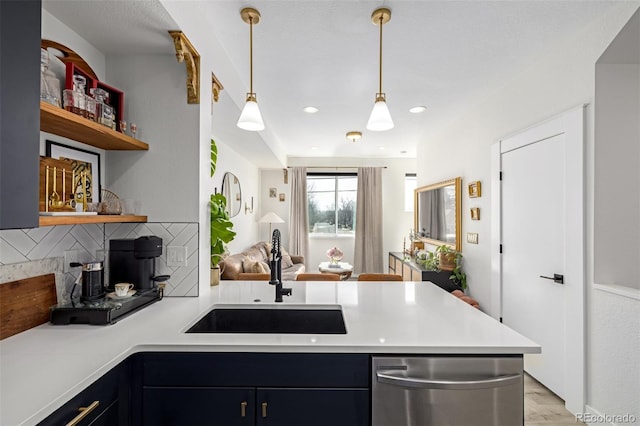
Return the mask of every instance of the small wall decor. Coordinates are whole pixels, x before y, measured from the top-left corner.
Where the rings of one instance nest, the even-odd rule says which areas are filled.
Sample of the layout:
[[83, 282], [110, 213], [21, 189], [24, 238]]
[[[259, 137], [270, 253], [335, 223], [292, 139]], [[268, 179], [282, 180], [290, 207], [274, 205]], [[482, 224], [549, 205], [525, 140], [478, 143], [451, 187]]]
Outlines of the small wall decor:
[[480, 209], [479, 207], [470, 208], [471, 220], [480, 220]]
[[279, 196], [279, 200], [280, 202], [284, 202], [285, 200], [285, 195], [284, 193], [280, 193]]
[[474, 198], [481, 197], [481, 182], [479, 181], [475, 181], [468, 184], [468, 193], [470, 198]]
[[272, 198], [276, 198], [277, 196], [277, 188], [269, 188], [269, 197]]
[[284, 184], [288, 184], [288, 171], [285, 167], [283, 170], [283, 178]]

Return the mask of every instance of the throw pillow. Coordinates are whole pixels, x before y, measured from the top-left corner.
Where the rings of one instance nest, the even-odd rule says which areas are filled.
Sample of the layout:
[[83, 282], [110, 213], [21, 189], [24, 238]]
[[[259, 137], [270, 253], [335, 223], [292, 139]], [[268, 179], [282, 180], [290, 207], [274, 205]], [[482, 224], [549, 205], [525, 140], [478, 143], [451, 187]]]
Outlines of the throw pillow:
[[271, 270], [268, 263], [266, 262], [259, 262], [261, 266], [263, 271], [260, 273], [271, 273]]
[[292, 261], [291, 257], [288, 253], [284, 248], [281, 248], [282, 262], [281, 262], [283, 270], [284, 269], [289, 268], [293, 266], [294, 265]]
[[249, 258], [245, 258], [243, 261], [243, 272], [254, 273], [264, 273], [268, 272], [263, 268], [262, 262], [258, 261], [255, 261]]

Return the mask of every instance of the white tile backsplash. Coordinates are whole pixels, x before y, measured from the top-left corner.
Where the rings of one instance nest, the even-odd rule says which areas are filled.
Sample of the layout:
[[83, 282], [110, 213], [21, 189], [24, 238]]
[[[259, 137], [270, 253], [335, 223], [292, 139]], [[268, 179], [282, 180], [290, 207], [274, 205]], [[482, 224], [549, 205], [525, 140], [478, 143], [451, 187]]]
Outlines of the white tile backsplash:
[[[156, 275], [171, 275], [165, 290], [165, 296], [198, 296], [198, 250], [199, 228], [197, 223], [114, 223], [109, 224], [65, 225], [17, 230], [0, 230], [0, 283], [51, 272], [56, 273], [56, 284], [59, 301], [68, 300], [74, 281], [80, 273], [80, 268], [73, 268], [69, 273], [64, 273], [64, 251], [69, 250], [78, 250], [78, 261], [83, 262], [98, 260], [104, 260], [108, 270], [108, 254], [105, 260], [105, 254], [108, 250], [110, 239], [131, 238], [148, 235], [155, 235], [163, 239], [163, 255], [156, 259]], [[187, 266], [177, 267], [166, 266], [166, 249], [169, 245], [187, 247]], [[107, 270], [105, 280], [109, 279]]]

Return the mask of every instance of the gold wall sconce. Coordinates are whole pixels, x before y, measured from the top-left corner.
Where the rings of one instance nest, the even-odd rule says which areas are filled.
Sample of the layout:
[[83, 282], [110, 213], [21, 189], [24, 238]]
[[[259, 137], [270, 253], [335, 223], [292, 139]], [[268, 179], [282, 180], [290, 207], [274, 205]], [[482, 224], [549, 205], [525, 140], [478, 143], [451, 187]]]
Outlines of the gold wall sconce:
[[254, 210], [254, 199], [252, 195], [251, 199], [251, 203], [250, 207], [248, 206], [246, 202], [245, 203], [245, 214], [252, 214]]
[[200, 86], [199, 82], [200, 68], [200, 55], [182, 31], [168, 31], [173, 40], [177, 59], [180, 63], [184, 62], [186, 67], [187, 75], [187, 79], [186, 83], [187, 87], [187, 104], [199, 104], [200, 100]]

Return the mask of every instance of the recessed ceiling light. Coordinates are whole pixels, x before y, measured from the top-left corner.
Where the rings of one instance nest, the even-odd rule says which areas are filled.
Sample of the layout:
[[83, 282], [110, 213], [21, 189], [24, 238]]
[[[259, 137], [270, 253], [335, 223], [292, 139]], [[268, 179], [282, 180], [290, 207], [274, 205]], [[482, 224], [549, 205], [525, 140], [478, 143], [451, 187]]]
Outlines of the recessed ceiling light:
[[316, 146], [312, 146], [311, 148], [312, 150], [316, 150], [319, 148]]
[[405, 150], [400, 151], [401, 154], [405, 154], [408, 152]]
[[409, 112], [416, 114], [426, 111], [427, 107], [425, 106], [415, 106], [411, 108], [410, 107]]
[[346, 138], [352, 142], [356, 142], [358, 140], [362, 137], [362, 133], [359, 131], [350, 131], [346, 133]]
[[308, 107], [304, 107], [303, 110], [305, 112], [311, 114], [315, 113], [319, 111], [318, 108], [317, 108], [313, 106], [306, 106]]
[[383, 146], [379, 146], [378, 148], [379, 150], [383, 150], [386, 148]]

